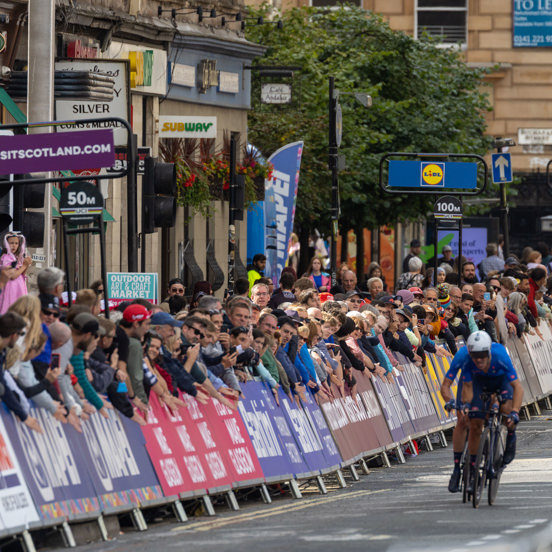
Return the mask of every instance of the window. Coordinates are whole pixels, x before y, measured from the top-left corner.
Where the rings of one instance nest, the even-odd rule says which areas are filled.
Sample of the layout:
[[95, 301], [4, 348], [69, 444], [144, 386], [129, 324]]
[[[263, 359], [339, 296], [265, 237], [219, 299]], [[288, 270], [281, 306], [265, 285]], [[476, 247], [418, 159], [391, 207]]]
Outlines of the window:
[[417, 0], [416, 5], [416, 39], [424, 32], [431, 36], [440, 37], [442, 45], [467, 44], [467, 0]]

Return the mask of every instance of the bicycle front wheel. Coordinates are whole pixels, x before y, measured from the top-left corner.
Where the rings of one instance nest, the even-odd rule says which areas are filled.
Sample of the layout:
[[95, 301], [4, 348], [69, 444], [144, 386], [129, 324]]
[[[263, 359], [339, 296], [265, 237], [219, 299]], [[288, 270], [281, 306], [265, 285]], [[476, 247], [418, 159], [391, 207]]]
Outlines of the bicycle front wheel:
[[497, 430], [493, 450], [493, 477], [489, 480], [488, 491], [488, 504], [493, 506], [497, 494], [503, 469], [502, 464], [506, 438], [507, 430], [505, 426], [501, 425]]
[[483, 432], [481, 436], [478, 452], [476, 458], [474, 469], [474, 473], [472, 503], [474, 508], [478, 508], [487, 478], [487, 466], [490, 447], [490, 431], [487, 427]]

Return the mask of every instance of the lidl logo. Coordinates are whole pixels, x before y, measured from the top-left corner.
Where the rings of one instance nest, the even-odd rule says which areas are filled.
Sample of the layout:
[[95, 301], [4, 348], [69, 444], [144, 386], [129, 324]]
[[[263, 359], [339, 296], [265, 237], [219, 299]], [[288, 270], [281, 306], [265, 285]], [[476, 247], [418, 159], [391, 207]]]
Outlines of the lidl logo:
[[445, 163], [425, 163], [421, 162], [421, 186], [444, 187], [445, 181], [444, 179], [445, 175]]

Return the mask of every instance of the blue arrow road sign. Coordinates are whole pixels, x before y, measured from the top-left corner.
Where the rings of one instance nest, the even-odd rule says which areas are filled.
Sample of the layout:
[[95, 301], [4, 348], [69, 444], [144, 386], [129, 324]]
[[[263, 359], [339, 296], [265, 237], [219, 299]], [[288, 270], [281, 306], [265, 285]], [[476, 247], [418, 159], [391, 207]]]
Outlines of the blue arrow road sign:
[[508, 183], [512, 182], [512, 174], [511, 155], [508, 153], [496, 153], [492, 155], [492, 165], [493, 183]]

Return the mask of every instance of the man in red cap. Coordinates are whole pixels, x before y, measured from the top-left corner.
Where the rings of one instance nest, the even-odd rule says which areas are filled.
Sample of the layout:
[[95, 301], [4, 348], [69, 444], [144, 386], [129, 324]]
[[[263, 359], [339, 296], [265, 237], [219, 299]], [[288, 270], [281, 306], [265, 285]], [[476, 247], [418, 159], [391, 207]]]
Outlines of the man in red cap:
[[143, 411], [142, 405], [148, 405], [148, 400], [143, 381], [144, 377], [144, 371], [142, 365], [142, 359], [143, 355], [141, 342], [144, 336], [150, 328], [150, 319], [153, 313], [140, 304], [132, 304], [123, 311], [123, 317], [119, 324], [121, 328], [129, 338], [127, 366], [127, 370], [131, 387], [129, 390], [129, 399]]

